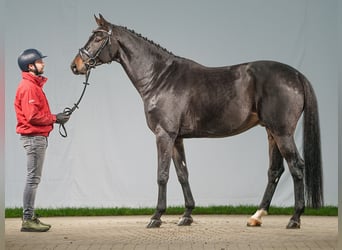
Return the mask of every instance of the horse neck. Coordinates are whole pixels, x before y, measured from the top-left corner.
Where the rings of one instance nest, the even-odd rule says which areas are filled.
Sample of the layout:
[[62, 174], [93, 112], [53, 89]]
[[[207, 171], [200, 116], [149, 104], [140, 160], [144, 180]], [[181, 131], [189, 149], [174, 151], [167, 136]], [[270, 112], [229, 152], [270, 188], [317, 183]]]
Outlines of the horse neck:
[[163, 73], [174, 57], [171, 53], [168, 52], [142, 37], [126, 29], [122, 28], [120, 32], [120, 36], [118, 40], [120, 48], [119, 51], [119, 62], [123, 67], [125, 71], [139, 93], [144, 98], [149, 94], [149, 90], [153, 89], [154, 86], [158, 84], [159, 76]]

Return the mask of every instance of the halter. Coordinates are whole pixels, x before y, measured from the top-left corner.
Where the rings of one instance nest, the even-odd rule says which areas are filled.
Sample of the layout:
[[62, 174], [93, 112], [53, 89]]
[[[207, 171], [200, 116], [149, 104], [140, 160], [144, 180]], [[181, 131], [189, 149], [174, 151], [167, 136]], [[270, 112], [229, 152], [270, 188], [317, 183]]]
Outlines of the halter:
[[[111, 43], [110, 38], [112, 34], [112, 30], [110, 27], [109, 31], [108, 31], [102, 29], [98, 29], [92, 32], [94, 33], [98, 32], [102, 32], [106, 34], [107, 35], [105, 39], [103, 41], [101, 45], [94, 55], [93, 55], [84, 47], [80, 49], [79, 50], [79, 54], [83, 61], [83, 62], [88, 70], [92, 68], [94, 68], [98, 65], [99, 65], [96, 61], [97, 58], [107, 44], [111, 45]], [[84, 55], [89, 59], [85, 60], [83, 58]]]

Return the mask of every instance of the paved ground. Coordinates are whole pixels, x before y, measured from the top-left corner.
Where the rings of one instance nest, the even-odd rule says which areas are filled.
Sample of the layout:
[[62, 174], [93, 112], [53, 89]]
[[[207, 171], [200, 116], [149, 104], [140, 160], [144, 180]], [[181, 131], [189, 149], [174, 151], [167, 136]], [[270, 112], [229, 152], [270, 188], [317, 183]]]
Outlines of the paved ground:
[[177, 227], [178, 216], [170, 216], [166, 215], [162, 217], [163, 223], [159, 229], [145, 229], [146, 224], [149, 220], [149, 216], [82, 217], [62, 217], [42, 218], [43, 222], [52, 224], [50, 231], [43, 233], [28, 233], [20, 232], [21, 219], [5, 219], [5, 242], [6, 250], [12, 250], [25, 249], [29, 250], [52, 249], [62, 250], [67, 249], [88, 250], [99, 249], [103, 250], [110, 249], [119, 250], [123, 249], [128, 250], [149, 250], [180, 249], [185, 250], [192, 249], [196, 250], [259, 249], [325, 249], [337, 249], [338, 231], [338, 217], [328, 217], [302, 216], [302, 228], [298, 230], [290, 230], [284, 229], [290, 216], [264, 216], [262, 228], [250, 228], [246, 226], [247, 216], [223, 215], [194, 215], [194, 223], [189, 227]]

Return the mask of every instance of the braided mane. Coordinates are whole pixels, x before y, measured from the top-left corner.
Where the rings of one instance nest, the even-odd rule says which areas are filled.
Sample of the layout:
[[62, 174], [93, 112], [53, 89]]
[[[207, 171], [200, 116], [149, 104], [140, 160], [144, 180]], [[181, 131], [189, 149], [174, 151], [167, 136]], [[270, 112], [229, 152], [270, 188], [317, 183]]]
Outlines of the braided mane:
[[175, 56], [172, 52], [163, 47], [159, 44], [156, 43], [152, 40], [148, 39], [148, 38], [143, 36], [139, 33], [136, 32], [132, 29], [126, 28], [128, 27], [120, 26], [115, 26], [114, 24], [114, 26], [125, 30], [126, 31], [127, 31], [148, 42], [159, 49], [160, 49], [166, 52], [171, 55]]

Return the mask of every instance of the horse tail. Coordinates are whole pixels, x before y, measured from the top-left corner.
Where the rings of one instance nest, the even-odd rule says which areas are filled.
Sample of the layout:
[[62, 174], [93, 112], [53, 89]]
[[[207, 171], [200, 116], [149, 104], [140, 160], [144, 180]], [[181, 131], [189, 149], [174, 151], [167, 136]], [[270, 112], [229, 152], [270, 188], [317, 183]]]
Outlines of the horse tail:
[[304, 88], [304, 94], [305, 98], [304, 102], [303, 137], [303, 151], [305, 166], [305, 188], [306, 202], [308, 207], [316, 208], [320, 208], [323, 204], [323, 176], [322, 169], [321, 146], [319, 118], [317, 99], [313, 89], [310, 83], [306, 78], [306, 77], [300, 74], [300, 78]]

